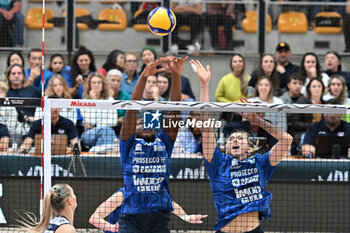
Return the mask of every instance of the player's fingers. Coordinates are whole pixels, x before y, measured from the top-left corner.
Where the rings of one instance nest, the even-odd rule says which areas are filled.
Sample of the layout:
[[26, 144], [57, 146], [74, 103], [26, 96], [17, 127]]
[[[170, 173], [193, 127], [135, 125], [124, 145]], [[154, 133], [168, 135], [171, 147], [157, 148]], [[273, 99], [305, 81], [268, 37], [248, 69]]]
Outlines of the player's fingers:
[[165, 70], [165, 68], [160, 68], [156, 70], [157, 73], [162, 72], [166, 71]]
[[182, 62], [186, 62], [188, 60], [188, 56], [186, 56], [182, 61]]

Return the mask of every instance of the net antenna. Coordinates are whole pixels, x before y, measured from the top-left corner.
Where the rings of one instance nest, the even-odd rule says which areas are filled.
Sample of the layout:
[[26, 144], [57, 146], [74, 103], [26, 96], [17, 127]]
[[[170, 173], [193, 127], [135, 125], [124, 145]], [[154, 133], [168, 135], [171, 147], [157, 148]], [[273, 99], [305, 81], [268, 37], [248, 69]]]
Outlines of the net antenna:
[[[43, 196], [45, 191], [45, 194], [47, 190], [44, 191], [44, 185], [43, 187], [44, 179], [44, 145], [44, 118], [42, 118], [41, 123], [41, 137], [40, 141], [41, 145], [41, 156], [40, 154], [41, 159], [40, 188], [40, 218], [42, 218], [43, 214]], [[42, 62], [41, 81], [41, 103], [42, 113], [44, 110], [44, 85], [45, 81], [44, 81], [45, 51], [45, 0], [42, 1], [42, 5], [43, 13], [42, 11], [43, 16], [42, 35]], [[50, 182], [50, 187], [51, 185], [51, 179]]]

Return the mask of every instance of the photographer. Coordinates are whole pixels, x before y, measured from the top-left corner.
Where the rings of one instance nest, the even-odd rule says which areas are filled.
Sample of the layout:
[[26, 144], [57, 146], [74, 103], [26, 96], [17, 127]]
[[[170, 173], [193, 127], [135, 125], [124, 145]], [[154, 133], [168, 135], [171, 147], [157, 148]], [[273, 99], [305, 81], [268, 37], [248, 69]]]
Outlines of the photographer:
[[[68, 144], [66, 145], [75, 145], [77, 142], [79, 145], [79, 141], [77, 129], [75, 128], [74, 123], [70, 120], [63, 117], [59, 115], [61, 109], [59, 108], [52, 108], [51, 111], [51, 134], [63, 134], [67, 135], [68, 140]], [[18, 152], [23, 153], [25, 153], [29, 151], [34, 141], [35, 135], [41, 133], [41, 119], [40, 119], [36, 121], [35, 121], [30, 128], [29, 132], [27, 136], [21, 146], [19, 147]], [[58, 97], [54, 95], [49, 97], [50, 98], [58, 98]], [[68, 151], [72, 150], [69, 148], [67, 148], [67, 152]]]

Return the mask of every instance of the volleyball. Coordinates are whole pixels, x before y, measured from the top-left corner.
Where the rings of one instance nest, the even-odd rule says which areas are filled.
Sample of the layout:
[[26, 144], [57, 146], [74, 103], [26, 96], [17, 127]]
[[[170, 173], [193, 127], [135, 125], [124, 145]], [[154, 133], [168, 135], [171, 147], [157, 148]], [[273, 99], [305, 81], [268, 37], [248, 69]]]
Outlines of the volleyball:
[[148, 26], [150, 31], [154, 34], [159, 36], [163, 36], [167, 35], [174, 30], [174, 29], [176, 25], [176, 17], [174, 13], [169, 9], [165, 7], [160, 7], [153, 9], [149, 14], [147, 20]]

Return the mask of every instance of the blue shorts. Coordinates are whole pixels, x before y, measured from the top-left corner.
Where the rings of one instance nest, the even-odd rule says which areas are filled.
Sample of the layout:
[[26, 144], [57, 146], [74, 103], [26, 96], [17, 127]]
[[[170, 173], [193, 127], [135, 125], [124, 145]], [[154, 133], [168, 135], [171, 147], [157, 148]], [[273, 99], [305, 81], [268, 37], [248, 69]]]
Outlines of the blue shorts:
[[170, 233], [170, 212], [166, 211], [159, 211], [157, 212], [148, 213], [142, 214], [132, 214], [122, 215], [118, 222], [119, 224], [119, 233]]

